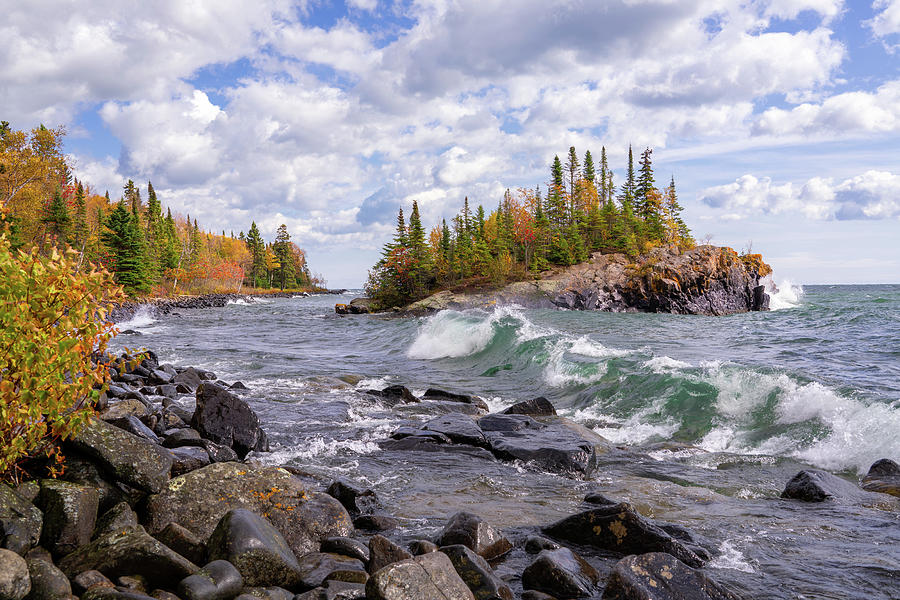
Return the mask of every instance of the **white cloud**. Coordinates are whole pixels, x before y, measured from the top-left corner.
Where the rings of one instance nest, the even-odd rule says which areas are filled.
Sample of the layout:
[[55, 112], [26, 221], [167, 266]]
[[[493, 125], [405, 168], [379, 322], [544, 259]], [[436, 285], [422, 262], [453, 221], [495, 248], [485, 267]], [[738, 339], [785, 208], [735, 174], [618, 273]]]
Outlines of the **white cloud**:
[[373, 11], [377, 8], [378, 4], [378, 0], [348, 0], [348, 5], [353, 8], [366, 11]]
[[870, 170], [858, 176], [836, 183], [830, 178], [813, 178], [798, 187], [789, 182], [774, 186], [770, 178], [758, 178], [752, 175], [744, 175], [732, 183], [705, 189], [699, 195], [700, 200], [708, 206], [728, 212], [721, 217], [726, 219], [745, 218], [759, 214], [799, 214], [809, 219], [820, 220], [892, 219], [900, 217], [900, 176], [889, 172]]
[[872, 5], [873, 10], [880, 10], [873, 18], [865, 23], [872, 31], [875, 36], [883, 38], [900, 33], [900, 0], [875, 0]]

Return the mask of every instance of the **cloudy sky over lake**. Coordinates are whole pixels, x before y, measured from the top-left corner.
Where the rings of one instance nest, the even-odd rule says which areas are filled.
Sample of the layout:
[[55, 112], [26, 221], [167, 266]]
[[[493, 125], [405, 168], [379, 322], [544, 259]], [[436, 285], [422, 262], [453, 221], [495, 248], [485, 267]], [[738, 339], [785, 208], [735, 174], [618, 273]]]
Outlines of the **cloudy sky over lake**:
[[629, 145], [652, 148], [658, 183], [675, 176], [686, 219], [699, 240], [762, 252], [780, 277], [803, 283], [900, 282], [900, 0], [699, 0], [594, 0], [304, 0], [0, 1], [0, 117], [18, 128], [65, 125], [77, 176], [99, 191], [119, 196], [125, 180], [152, 181], [164, 205], [197, 218], [209, 229], [239, 232], [254, 218], [269, 241], [283, 222], [332, 286], [358, 286], [393, 230], [397, 209], [418, 200], [426, 224], [455, 214], [466, 195], [475, 206], [495, 207], [505, 189], [547, 182], [551, 160], [574, 146], [597, 157], [605, 144], [620, 184]]

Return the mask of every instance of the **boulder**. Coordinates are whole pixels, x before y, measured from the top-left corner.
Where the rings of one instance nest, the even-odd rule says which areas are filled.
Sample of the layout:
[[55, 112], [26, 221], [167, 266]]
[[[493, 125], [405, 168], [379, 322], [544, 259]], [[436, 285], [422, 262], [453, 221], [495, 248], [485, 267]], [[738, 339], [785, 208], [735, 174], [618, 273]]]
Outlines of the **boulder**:
[[246, 402], [226, 389], [211, 383], [203, 383], [197, 390], [195, 411], [191, 420], [191, 426], [199, 432], [202, 437], [231, 448], [243, 459], [251, 450], [265, 452], [269, 450], [268, 438], [260, 426], [259, 418]]
[[365, 585], [339, 581], [329, 580], [321, 587], [296, 596], [295, 595], [294, 600], [366, 600]]
[[299, 559], [302, 589], [309, 589], [321, 586], [328, 580], [333, 579], [353, 583], [363, 584], [367, 581], [368, 576], [362, 562], [356, 559], [337, 554], [314, 552], [306, 555]]
[[265, 588], [255, 587], [244, 588], [241, 594], [235, 599], [246, 600], [292, 600], [301, 596], [296, 596], [287, 590], [274, 586]]
[[167, 371], [158, 368], [151, 370], [147, 378], [147, 382], [151, 385], [166, 385], [171, 384], [174, 378], [174, 375]]
[[210, 458], [208, 453], [203, 447], [192, 447], [187, 446], [170, 449], [174, 461], [172, 466], [171, 475], [176, 477], [197, 469], [201, 468], [210, 464]]
[[474, 419], [470, 416], [459, 413], [450, 413], [431, 419], [424, 425], [423, 429], [440, 433], [448, 437], [453, 442], [480, 447], [487, 447], [487, 441], [483, 432]]
[[610, 499], [604, 495], [598, 492], [593, 492], [586, 495], [583, 501], [590, 504], [601, 505], [613, 505], [619, 502]]
[[396, 529], [400, 526], [400, 522], [395, 518], [391, 516], [383, 514], [367, 514], [355, 517], [353, 520], [354, 527], [361, 530], [381, 532]]
[[136, 514], [127, 503], [121, 502], [103, 514], [96, 522], [93, 533], [91, 537], [96, 538], [113, 532], [119, 530], [139, 525], [138, 519]]
[[97, 519], [99, 496], [95, 488], [69, 482], [52, 479], [41, 480], [41, 489], [37, 503], [43, 512], [44, 518], [41, 539], [42, 545], [58, 556], [64, 555], [89, 542]]
[[98, 571], [94, 570], [86, 570], [70, 578], [72, 583], [73, 591], [76, 595], [80, 595], [94, 587], [103, 587], [112, 588], [116, 586], [104, 575]]
[[121, 482], [144, 491], [152, 493], [159, 493], [168, 482], [173, 459], [169, 452], [159, 446], [98, 419], [92, 419], [69, 443], [77, 449], [96, 460], [103, 468], [111, 473]]
[[473, 594], [456, 572], [450, 559], [442, 552], [433, 552], [391, 564], [374, 573], [367, 582], [365, 590], [367, 600], [434, 600], [439, 598], [443, 600], [474, 600]]
[[3, 540], [3, 547], [23, 554], [29, 548], [39, 542], [42, 530], [43, 518], [42, 512], [30, 502], [20, 496], [10, 487], [4, 483], [0, 483], [0, 534]]
[[197, 537], [194, 533], [182, 526], [176, 523], [169, 523], [160, 531], [153, 536], [167, 547], [196, 564], [202, 564], [206, 559], [207, 552], [205, 543]]
[[862, 489], [872, 492], [886, 493], [891, 495], [900, 497], [900, 465], [889, 459], [880, 459], [873, 464], [862, 481]]
[[147, 534], [143, 527], [137, 526], [114, 532], [100, 537], [89, 544], [82, 546], [59, 561], [59, 567], [70, 578], [86, 570], [96, 570], [113, 579], [123, 575], [140, 575], [164, 587], [175, 584], [198, 570], [197, 566]]
[[475, 406], [481, 410], [488, 411], [489, 407], [485, 401], [478, 397], [466, 394], [458, 394], [434, 388], [428, 388], [423, 396], [423, 399], [466, 404]]
[[[607, 442], [592, 432], [562, 419], [556, 418], [548, 422], [539, 422], [526, 415], [506, 415], [504, 420], [505, 428], [492, 431], [484, 431], [491, 452], [498, 458], [505, 460], [519, 460], [532, 463], [539, 468], [553, 472], [567, 474], [590, 475], [596, 467], [598, 447], [605, 447]], [[498, 415], [487, 422], [495, 426], [501, 422]], [[522, 425], [518, 430], [511, 427], [512, 420], [518, 420]]]
[[393, 406], [402, 403], [417, 403], [421, 400], [413, 395], [407, 387], [399, 385], [392, 385], [380, 390], [363, 390], [364, 393], [382, 398], [388, 405]]
[[462, 545], [443, 546], [440, 551], [449, 557], [457, 573], [470, 589], [477, 600], [513, 600], [513, 593], [507, 584], [495, 574], [493, 570], [486, 560], [467, 547]]
[[629, 503], [620, 503], [613, 505], [604, 505], [563, 519], [543, 529], [544, 533], [557, 539], [600, 548], [622, 554], [640, 554], [650, 552], [667, 552], [691, 566], [698, 567], [703, 563], [702, 559], [682, 542], [674, 538], [668, 533], [636, 512]]
[[23, 600], [31, 590], [31, 582], [29, 570], [26, 560], [11, 550], [0, 549], [0, 600]]
[[60, 479], [96, 488], [99, 495], [99, 514], [104, 513], [123, 501], [132, 505], [144, 497], [145, 493], [115, 480], [113, 475], [100, 468], [96, 461], [89, 458], [73, 449], [66, 453], [66, 469]]
[[301, 580], [301, 572], [296, 558], [281, 534], [264, 518], [248, 510], [239, 508], [230, 510], [222, 517], [207, 543], [209, 559], [228, 561], [237, 568], [243, 578], [244, 583], [249, 586], [277, 586], [292, 589], [298, 586]]
[[411, 554], [381, 535], [375, 535], [369, 541], [369, 551], [368, 572], [373, 573], [392, 563], [412, 558]]
[[109, 422], [117, 427], [154, 443], [159, 443], [159, 438], [150, 427], [149, 427], [136, 416], [130, 415], [126, 417], [118, 419], [105, 419]]
[[26, 559], [32, 589], [28, 595], [28, 600], [57, 600], [72, 596], [72, 588], [70, 582], [63, 572], [54, 565], [51, 560], [43, 558], [30, 558]]
[[83, 594], [80, 600], [155, 600], [151, 597], [143, 593], [114, 588], [96, 586]]
[[516, 414], [538, 416], [557, 416], [555, 408], [547, 398], [542, 396], [533, 399], [516, 403], [504, 410], [501, 414]]
[[413, 540], [408, 546], [409, 551], [413, 556], [417, 556], [428, 553], [438, 551], [439, 547], [431, 541], [425, 540]]
[[439, 546], [449, 546], [459, 544], [466, 546], [484, 558], [491, 560], [507, 553], [512, 548], [512, 544], [479, 516], [469, 512], [459, 512], [451, 517], [436, 541]]
[[183, 579], [178, 585], [178, 596], [184, 600], [230, 600], [241, 593], [244, 583], [241, 574], [235, 566], [225, 560], [213, 560], [195, 573]]
[[136, 399], [128, 398], [109, 403], [107, 407], [99, 414], [100, 418], [106, 421], [116, 421], [124, 419], [128, 417], [143, 417], [149, 414], [149, 409], [145, 404]]
[[186, 446], [200, 446], [202, 438], [199, 432], [191, 428], [177, 429], [166, 434], [165, 438], [162, 443], [163, 446], [170, 449]]
[[322, 543], [320, 549], [323, 552], [335, 553], [357, 559], [364, 563], [368, 563], [370, 558], [370, 552], [367, 545], [356, 539], [348, 537], [331, 537], [325, 539]]
[[537, 554], [544, 550], [553, 550], [557, 549], [561, 546], [557, 543], [544, 537], [536, 535], [531, 535], [526, 538], [525, 547], [526, 552], [530, 554]]
[[600, 579], [599, 573], [593, 567], [577, 554], [567, 548], [560, 548], [553, 550], [543, 550], [533, 562], [522, 572], [522, 588], [540, 591], [551, 595], [561, 600], [573, 598], [591, 597], [597, 592]]
[[368, 314], [371, 310], [372, 299], [367, 298], [354, 298], [349, 304], [348, 309], [351, 314]]
[[183, 386], [191, 391], [195, 390], [202, 384], [204, 380], [201, 376], [200, 372], [193, 367], [189, 367], [181, 372], [174, 376], [171, 382], [177, 386], [179, 385]]
[[818, 470], [802, 470], [789, 481], [781, 495], [782, 498], [800, 500], [808, 502], [821, 502], [827, 500], [842, 502], [855, 502], [864, 499], [866, 494], [855, 485], [833, 474]]
[[234, 508], [244, 508], [264, 516], [279, 531], [295, 554], [299, 556], [318, 550], [321, 541], [328, 537], [349, 535], [352, 530], [352, 523], [346, 510], [337, 500], [326, 494], [309, 490], [307, 486], [283, 469], [232, 463], [215, 463], [176, 478], [171, 481], [164, 491], [148, 498], [145, 514], [147, 527], [152, 532], [160, 531], [172, 521], [192, 530], [200, 539], [207, 539], [225, 513]]
[[366, 513], [370, 513], [378, 506], [378, 500], [374, 491], [370, 489], [362, 489], [350, 483], [343, 480], [336, 480], [327, 488], [326, 493], [337, 499], [347, 510], [352, 515], [357, 515]]
[[693, 569], [668, 553], [656, 552], [629, 556], [616, 563], [609, 577], [602, 598], [608, 600], [739, 600], [739, 597], [711, 579], [701, 571]]

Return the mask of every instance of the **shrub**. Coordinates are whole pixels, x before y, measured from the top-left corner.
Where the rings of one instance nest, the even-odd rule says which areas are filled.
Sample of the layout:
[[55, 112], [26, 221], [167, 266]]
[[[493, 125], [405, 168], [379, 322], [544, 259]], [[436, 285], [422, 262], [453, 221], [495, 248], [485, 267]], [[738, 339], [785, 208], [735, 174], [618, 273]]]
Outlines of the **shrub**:
[[108, 373], [105, 365], [92, 363], [92, 353], [105, 353], [106, 345], [114, 333], [113, 325], [105, 321], [105, 303], [123, 301], [124, 296], [120, 288], [114, 285], [108, 273], [92, 269], [77, 272], [77, 253], [70, 250], [63, 254], [53, 250], [49, 256], [12, 250], [6, 234], [0, 236], [0, 479], [17, 479], [22, 473], [22, 462], [33, 457], [51, 458], [50, 476], [58, 474], [62, 459], [55, 442], [75, 435], [90, 416], [101, 391], [108, 384]]

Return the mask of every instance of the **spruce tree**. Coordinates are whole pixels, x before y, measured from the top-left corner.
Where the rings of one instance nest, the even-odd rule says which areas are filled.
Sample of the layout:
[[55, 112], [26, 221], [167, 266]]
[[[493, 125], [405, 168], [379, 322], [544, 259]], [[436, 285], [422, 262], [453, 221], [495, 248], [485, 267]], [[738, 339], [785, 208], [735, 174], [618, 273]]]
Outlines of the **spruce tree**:
[[648, 204], [648, 197], [655, 184], [652, 168], [651, 157], [652, 149], [647, 148], [641, 153], [639, 172], [634, 197], [634, 207], [637, 214], [647, 222], [654, 216]]
[[566, 166], [566, 170], [568, 174], [569, 184], [569, 203], [567, 219], [569, 223], [574, 220], [575, 214], [576, 192], [576, 184], [578, 180], [579, 169], [580, 165], [574, 145], [571, 146], [568, 153], [568, 157]]
[[50, 203], [44, 211], [44, 215], [41, 219], [46, 228], [46, 233], [54, 236], [58, 245], [65, 245], [68, 241], [71, 224], [71, 218], [69, 214], [67, 205], [62, 196], [61, 190], [57, 188]]
[[551, 178], [548, 191], [547, 210], [547, 216], [553, 228], [558, 230], [564, 226], [566, 219], [567, 205], [565, 195], [563, 168], [559, 157], [555, 156], [551, 168]]
[[278, 260], [279, 264], [278, 270], [279, 274], [280, 289], [284, 291], [286, 283], [290, 283], [291, 287], [294, 287], [296, 275], [294, 266], [290, 235], [285, 224], [281, 224], [277, 230], [273, 249]]
[[414, 199], [410, 216], [408, 234], [408, 240], [412, 261], [413, 281], [416, 288], [414, 292], [417, 296], [426, 293], [431, 273], [432, 267], [425, 239], [425, 231], [421, 221], [417, 203]]
[[81, 182], [78, 182], [76, 187], [75, 202], [75, 207], [72, 231], [72, 242], [75, 247], [84, 253], [88, 238], [88, 230], [85, 191]]
[[593, 184], [595, 180], [595, 167], [592, 156], [590, 151], [588, 149], [585, 154], [583, 166], [582, 171], [582, 175], [583, 179], [592, 183]]
[[599, 171], [600, 186], [598, 190], [600, 198], [601, 205], [608, 200], [611, 194], [608, 184], [608, 178], [609, 170], [605, 146], [601, 146], [601, 150], [600, 173]]
[[113, 263], [114, 278], [130, 295], [149, 290], [150, 284], [147, 272], [146, 257], [146, 250], [143, 233], [139, 228], [136, 216], [125, 207], [125, 202], [119, 202], [104, 223], [105, 228], [101, 235], [101, 240], [110, 252]]
[[251, 255], [251, 269], [249, 275], [249, 281], [251, 286], [256, 287], [264, 287], [266, 283], [267, 268], [266, 261], [266, 250], [264, 242], [255, 221], [253, 221], [247, 235], [247, 247]]

